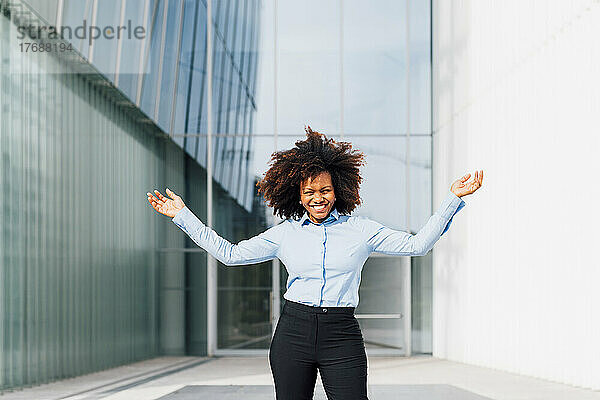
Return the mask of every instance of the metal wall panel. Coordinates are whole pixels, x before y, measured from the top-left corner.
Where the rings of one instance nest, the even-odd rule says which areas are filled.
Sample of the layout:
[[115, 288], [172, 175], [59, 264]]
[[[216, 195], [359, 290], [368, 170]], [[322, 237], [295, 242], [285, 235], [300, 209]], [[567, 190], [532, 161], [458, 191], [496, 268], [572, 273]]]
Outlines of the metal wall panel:
[[[183, 257], [165, 258], [156, 251], [176, 229], [169, 219], [158, 215], [147, 204], [145, 193], [154, 188], [164, 189], [166, 179], [183, 186], [183, 151], [162, 136], [153, 133], [157, 128], [140, 120], [141, 114], [123, 105], [124, 98], [107, 86], [102, 76], [76, 74], [69, 63], [56, 54], [21, 52], [15, 39], [14, 13], [0, 13], [0, 153], [0, 188], [7, 198], [1, 205], [0, 281], [0, 390], [26, 386], [87, 373], [155, 356], [167, 345], [183, 351], [183, 308], [175, 301], [170, 310], [161, 310], [159, 276], [160, 265], [167, 262], [182, 275]], [[179, 335], [159, 341], [160, 315], [170, 315], [179, 325]]]
[[600, 104], [600, 45], [600, 2], [592, 0], [562, 1], [438, 1], [433, 1], [433, 101], [433, 197], [443, 199], [446, 180], [462, 171], [484, 168], [488, 180], [482, 190], [467, 198], [460, 224], [451, 226], [452, 234], [436, 248], [433, 261], [433, 356], [454, 361], [600, 391], [600, 290], [600, 264], [595, 253], [599, 242], [598, 226], [600, 219], [598, 173], [600, 169], [598, 123]]

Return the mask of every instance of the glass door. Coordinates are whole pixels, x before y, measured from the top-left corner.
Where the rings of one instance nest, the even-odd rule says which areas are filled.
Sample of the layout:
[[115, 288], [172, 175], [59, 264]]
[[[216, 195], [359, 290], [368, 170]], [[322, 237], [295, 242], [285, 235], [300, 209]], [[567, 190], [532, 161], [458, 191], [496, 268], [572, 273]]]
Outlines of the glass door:
[[219, 268], [218, 272], [217, 335], [217, 349], [238, 352], [242, 350], [265, 350], [269, 348], [271, 337], [271, 306], [272, 302], [271, 279], [272, 261], [250, 266]]
[[[272, 277], [273, 261], [268, 261], [263, 263], [241, 266], [227, 266], [217, 263], [217, 353], [222, 355], [252, 353], [264, 353], [270, 346], [272, 327]], [[230, 232], [230, 241], [235, 243], [253, 237], [274, 224], [269, 220], [267, 210], [255, 193], [253, 208], [249, 211], [236, 205], [229, 207], [237, 212], [227, 217], [226, 198], [219, 202], [220, 217], [230, 226], [221, 230]]]
[[361, 283], [359, 291], [359, 305], [356, 310], [355, 315], [359, 322], [362, 331], [366, 349], [368, 354], [405, 355], [410, 354], [410, 293], [410, 271], [410, 257], [397, 257], [374, 254], [368, 259], [363, 268]]

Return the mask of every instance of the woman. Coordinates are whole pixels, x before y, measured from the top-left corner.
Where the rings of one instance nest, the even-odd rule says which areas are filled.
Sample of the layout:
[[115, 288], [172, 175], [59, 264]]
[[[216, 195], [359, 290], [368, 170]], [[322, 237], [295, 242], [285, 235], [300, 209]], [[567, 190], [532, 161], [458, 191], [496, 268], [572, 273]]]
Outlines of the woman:
[[219, 236], [193, 215], [179, 196], [167, 189], [170, 200], [155, 189], [156, 197], [148, 192], [148, 200], [156, 211], [168, 216], [199, 245], [225, 265], [237, 265], [257, 263], [278, 257], [284, 264], [289, 274], [283, 312], [279, 320], [270, 346], [269, 359], [278, 400], [312, 399], [318, 369], [328, 399], [367, 399], [367, 363], [362, 333], [353, 312], [358, 303], [358, 291], [363, 264], [372, 252], [396, 255], [425, 255], [449, 227], [454, 214], [465, 205], [460, 197], [473, 193], [482, 185], [483, 171], [476, 171], [473, 182], [468, 182], [470, 173], [454, 182], [442, 205], [416, 235], [387, 228], [367, 218], [348, 215], [360, 204], [359, 187], [362, 180], [359, 169], [364, 163], [364, 154], [353, 149], [350, 143], [336, 142], [308, 128], [306, 140], [296, 142], [294, 148], [272, 154], [270, 169], [258, 184], [259, 190], [277, 215], [286, 218], [283, 222], [252, 238], [234, 245]]

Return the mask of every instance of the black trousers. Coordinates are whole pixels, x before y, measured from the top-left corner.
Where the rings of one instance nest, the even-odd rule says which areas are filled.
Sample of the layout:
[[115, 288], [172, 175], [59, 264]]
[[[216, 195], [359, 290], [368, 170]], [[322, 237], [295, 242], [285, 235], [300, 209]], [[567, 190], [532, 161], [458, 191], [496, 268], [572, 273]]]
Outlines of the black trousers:
[[313, 396], [318, 368], [328, 400], [367, 400], [367, 361], [362, 334], [358, 322], [354, 316], [354, 307], [314, 307], [292, 302], [286, 301], [270, 346], [269, 359], [274, 380], [277, 400], [311, 400]]

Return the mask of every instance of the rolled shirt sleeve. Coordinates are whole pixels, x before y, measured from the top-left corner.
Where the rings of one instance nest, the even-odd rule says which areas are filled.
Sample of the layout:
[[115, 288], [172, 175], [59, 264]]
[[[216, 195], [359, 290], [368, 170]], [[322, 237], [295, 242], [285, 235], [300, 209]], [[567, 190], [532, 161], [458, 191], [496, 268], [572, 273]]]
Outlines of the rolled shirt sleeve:
[[274, 226], [258, 235], [246, 240], [241, 241], [237, 244], [233, 244], [220, 236], [213, 230], [204, 224], [186, 206], [175, 215], [172, 221], [190, 237], [197, 245], [205, 250], [222, 263], [229, 266], [234, 265], [242, 265], [258, 263], [276, 258], [281, 242], [285, 222]]
[[408, 232], [400, 231], [388, 228], [377, 222], [370, 220], [365, 220], [367, 239], [367, 243], [371, 248], [372, 252], [382, 253], [392, 255], [419, 256], [427, 254], [438, 240], [449, 228], [454, 215], [465, 206], [465, 202], [450, 191], [438, 209], [430, 218], [415, 236]]

